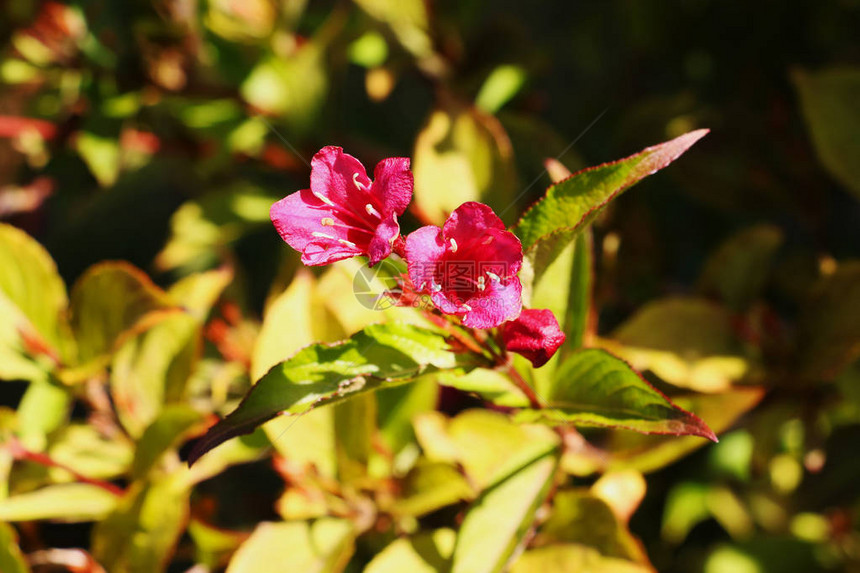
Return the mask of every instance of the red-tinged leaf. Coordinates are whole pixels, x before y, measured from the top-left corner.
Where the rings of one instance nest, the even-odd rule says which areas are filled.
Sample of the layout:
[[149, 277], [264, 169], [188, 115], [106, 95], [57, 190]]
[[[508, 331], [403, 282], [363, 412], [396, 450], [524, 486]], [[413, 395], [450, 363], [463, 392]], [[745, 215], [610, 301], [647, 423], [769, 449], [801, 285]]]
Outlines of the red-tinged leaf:
[[546, 408], [539, 410], [525, 410], [519, 413], [520, 421], [542, 421], [555, 424], [570, 423], [575, 425], [620, 428], [650, 434], [693, 435], [717, 441], [716, 435], [703, 421], [693, 414], [676, 406], [664, 395], [648, 383], [624, 361], [603, 350], [595, 349], [586, 349], [573, 354], [558, 368], [556, 380], [546, 398]]
[[647, 176], [669, 165], [710, 131], [702, 128], [666, 142], [646, 149], [625, 159], [582, 170], [548, 188], [544, 197], [528, 210], [513, 229], [522, 242], [526, 258], [530, 262], [536, 278], [542, 274], [544, 270], [587, 224], [591, 222], [607, 204], [628, 188]]

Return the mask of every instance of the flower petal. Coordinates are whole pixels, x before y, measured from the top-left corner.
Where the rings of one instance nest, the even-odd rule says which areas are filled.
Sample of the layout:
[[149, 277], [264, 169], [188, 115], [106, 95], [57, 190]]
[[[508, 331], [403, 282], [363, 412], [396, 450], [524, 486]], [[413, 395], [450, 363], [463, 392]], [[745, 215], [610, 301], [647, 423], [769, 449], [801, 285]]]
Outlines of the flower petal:
[[351, 230], [329, 207], [309, 190], [303, 190], [291, 194], [273, 204], [270, 210], [270, 217], [276, 229], [283, 240], [296, 250], [302, 252], [302, 262], [309, 266], [322, 265], [364, 253], [371, 237], [370, 233]]
[[397, 221], [396, 213], [392, 213], [379, 223], [376, 229], [374, 237], [371, 239], [368, 250], [369, 264], [371, 267], [391, 254], [393, 241], [399, 236], [400, 227]]
[[413, 175], [410, 169], [410, 158], [388, 158], [379, 162], [375, 168], [373, 186], [370, 193], [379, 201], [383, 209], [383, 214], [394, 213], [401, 216], [405, 211], [412, 198], [413, 192]]
[[505, 230], [505, 225], [489, 206], [478, 202], [465, 202], [451, 213], [443, 226], [444, 235], [448, 239], [454, 239], [458, 243], [464, 244], [471, 239], [480, 237], [489, 229]]
[[439, 275], [443, 256], [445, 252], [445, 245], [443, 240], [441, 227], [430, 225], [418, 229], [407, 236], [406, 241], [406, 254], [409, 276], [417, 292], [430, 292], [431, 285], [439, 283]]
[[369, 191], [371, 183], [362, 164], [354, 157], [343, 152], [342, 148], [328, 145], [315, 154], [311, 162], [311, 189], [314, 194], [325, 197], [335, 205], [344, 206], [353, 203], [359, 206], [359, 212], [363, 211], [365, 202], [356, 184], [361, 185]]
[[484, 329], [498, 326], [506, 321], [516, 319], [519, 315], [522, 308], [522, 302], [521, 297], [522, 287], [518, 278], [514, 277], [505, 282], [491, 281], [481, 295], [470, 298], [466, 302], [471, 309], [463, 315], [462, 323], [467, 327]]
[[506, 323], [502, 331], [502, 340], [507, 350], [521, 354], [529, 360], [535, 368], [542, 366], [551, 358], [566, 339], [555, 316], [549, 309], [524, 309], [516, 320]]

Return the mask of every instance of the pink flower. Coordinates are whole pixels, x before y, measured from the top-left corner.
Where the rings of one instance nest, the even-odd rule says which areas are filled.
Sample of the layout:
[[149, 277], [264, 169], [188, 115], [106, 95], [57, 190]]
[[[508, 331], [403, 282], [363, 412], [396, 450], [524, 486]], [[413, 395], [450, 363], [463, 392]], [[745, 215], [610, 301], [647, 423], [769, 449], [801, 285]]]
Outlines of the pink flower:
[[506, 323], [502, 330], [502, 339], [506, 350], [520, 354], [528, 359], [536, 368], [545, 364], [565, 341], [566, 337], [560, 328], [557, 319], [551, 311], [546, 309], [524, 309], [516, 320]]
[[292, 247], [302, 253], [301, 261], [308, 266], [322, 265], [359, 255], [367, 255], [371, 266], [390, 255], [393, 243], [399, 236], [400, 231], [397, 216], [404, 213], [412, 197], [413, 179], [408, 158], [388, 158], [378, 163], [374, 171], [375, 182], [369, 179], [363, 166], [357, 159], [343, 152], [340, 147], [328, 146], [320, 150], [312, 159], [310, 189], [298, 191], [273, 204], [270, 211], [271, 220], [281, 237]]
[[517, 317], [521, 309], [521, 285], [517, 275], [522, 263], [522, 247], [518, 237], [506, 230], [502, 222], [487, 205], [468, 201], [456, 209], [448, 218], [443, 227], [425, 226], [410, 234], [405, 241], [409, 277], [418, 292], [429, 293], [433, 302], [443, 313], [461, 316], [464, 325], [473, 328], [490, 328]]

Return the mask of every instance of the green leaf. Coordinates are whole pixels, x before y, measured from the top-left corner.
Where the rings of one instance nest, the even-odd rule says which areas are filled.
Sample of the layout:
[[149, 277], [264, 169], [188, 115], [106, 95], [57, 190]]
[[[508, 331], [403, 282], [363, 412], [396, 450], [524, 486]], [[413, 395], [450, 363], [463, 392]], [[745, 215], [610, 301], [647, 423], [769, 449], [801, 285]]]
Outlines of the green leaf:
[[22, 442], [27, 448], [36, 451], [42, 451], [47, 443], [47, 435], [67, 423], [72, 404], [72, 397], [67, 389], [54, 383], [46, 382], [32, 382], [27, 388], [17, 408], [18, 432]]
[[[70, 424], [51, 435], [50, 443], [47, 453], [52, 460], [89, 478], [106, 479], [114, 479], [126, 473], [131, 463], [133, 453], [132, 446], [123, 434], [110, 438], [100, 433], [93, 425], [79, 424]], [[51, 468], [48, 475], [56, 481], [67, 481], [72, 478], [65, 470], [58, 468]]]
[[560, 182], [553, 185], [547, 190], [546, 195], [528, 210], [513, 229], [522, 242], [526, 261], [531, 266], [535, 281], [542, 275], [546, 268], [582, 230], [589, 223], [605, 208], [607, 204], [628, 188], [647, 176], [669, 165], [709, 131], [697, 130], [662, 144], [648, 148], [637, 154], [618, 161], [583, 170]]
[[230, 557], [246, 538], [247, 534], [220, 529], [210, 525], [198, 519], [192, 518], [189, 523], [188, 532], [195, 545], [195, 561], [212, 570], [220, 570], [225, 567]]
[[798, 93], [802, 110], [819, 158], [826, 169], [850, 191], [860, 198], [860, 165], [857, 160], [860, 155], [860, 140], [857, 136], [860, 131], [860, 112], [856, 103], [860, 97], [860, 68], [841, 67], [827, 69], [814, 73], [797, 70], [791, 75]]
[[440, 384], [476, 394], [482, 398], [500, 406], [520, 408], [529, 406], [529, 400], [508, 376], [499, 371], [483, 368], [476, 368], [464, 373], [457, 371], [450, 371], [440, 372], [434, 375], [436, 381]]
[[166, 406], [143, 432], [137, 444], [131, 469], [131, 473], [133, 480], [143, 478], [154, 467], [158, 461], [167, 451], [180, 445], [183, 440], [193, 431], [200, 429], [204, 420], [202, 415], [185, 404], [174, 404]]
[[164, 570], [188, 519], [190, 490], [186, 482], [178, 478], [178, 473], [153, 482], [137, 482], [128, 490], [115, 510], [95, 527], [92, 536], [92, 553], [97, 562], [113, 573], [145, 573]]
[[[69, 328], [66, 318], [68, 299], [65, 286], [57, 271], [56, 265], [50, 255], [38, 242], [22, 231], [12, 226], [0, 223], [0, 300], [0, 307], [3, 313], [3, 325], [0, 329], [0, 346], [8, 346], [7, 340], [22, 345], [21, 337], [26, 334], [41, 343], [36, 346], [44, 346], [46, 351], [58, 359], [66, 358], [72, 349]], [[0, 361], [0, 377], [6, 377], [5, 372], [4, 361]], [[21, 314], [7, 308], [7, 303]]]
[[174, 284], [168, 289], [167, 294], [175, 303], [183, 308], [201, 322], [205, 320], [225, 289], [233, 281], [234, 273], [230, 267], [223, 267], [215, 270], [192, 274], [185, 277]]
[[157, 267], [162, 270], [180, 269], [201, 271], [215, 266], [223, 258], [223, 250], [251, 231], [271, 224], [269, 217], [269, 208], [282, 196], [246, 182], [242, 182], [217, 190], [202, 197], [185, 203], [174, 212], [170, 219], [170, 236], [155, 262]]
[[259, 61], [242, 84], [240, 90], [243, 98], [250, 104], [268, 114], [275, 115], [293, 131], [304, 132], [312, 126], [328, 95], [328, 79], [326, 73], [326, 64], [322, 47], [315, 42], [311, 41], [304, 44], [288, 58], [270, 55]]
[[751, 368], [744, 354], [742, 342], [737, 337], [732, 315], [724, 308], [707, 300], [689, 297], [672, 297], [651, 302], [645, 305], [610, 335], [613, 340], [600, 343], [627, 361], [637, 370], [649, 369], [663, 380], [671, 384], [704, 392], [717, 392], [727, 390], [732, 383], [741, 380]]
[[312, 572], [327, 573], [334, 573], [342, 570], [352, 555], [354, 535], [353, 524], [344, 519], [324, 518], [313, 522], [297, 522], [263, 523], [258, 525], [250, 537], [236, 552], [227, 569], [227, 573], [256, 573], [263, 571], [274, 573]]
[[716, 295], [731, 308], [738, 311], [744, 310], [759, 296], [770, 271], [771, 263], [783, 241], [783, 235], [779, 228], [771, 225], [763, 224], [745, 229], [729, 237], [709, 258], [704, 267], [697, 286], [698, 290], [706, 295]]
[[274, 367], [257, 382], [236, 410], [213, 427], [196, 445], [189, 458], [190, 464], [207, 451], [230, 438], [247, 432], [281, 413], [300, 414], [322, 404], [335, 403], [359, 393], [408, 382], [429, 367], [450, 368], [455, 367], [455, 356], [449, 349], [444, 336], [432, 331], [405, 324], [390, 323], [369, 326], [349, 339], [332, 345], [316, 344], [303, 349], [291, 358]]
[[603, 556], [613, 557], [647, 564], [647, 559], [638, 542], [627, 529], [626, 525], [619, 521], [612, 509], [605, 501], [585, 491], [577, 490], [558, 491], [553, 498], [552, 513], [547, 521], [541, 526], [539, 534], [541, 540], [556, 543], [575, 543], [594, 548]]
[[49, 520], [69, 522], [95, 521], [103, 518], [113, 510], [119, 499], [116, 495], [94, 485], [83, 483], [72, 483], [68, 484], [50, 485], [37, 490], [12, 496], [0, 501], [0, 521], [22, 521]]
[[431, 532], [423, 532], [408, 538], [397, 539], [375, 556], [365, 568], [364, 573], [444, 573], [450, 569], [450, 561], [456, 538], [456, 533], [450, 529], [438, 529]]
[[547, 408], [540, 410], [522, 410], [517, 418], [523, 421], [543, 421], [551, 423], [571, 423], [577, 425], [621, 428], [646, 433], [698, 436], [716, 441], [716, 437], [703, 421], [694, 415], [679, 408], [649, 384], [625, 362], [605, 351], [597, 349], [586, 349], [573, 354], [559, 367], [556, 383], [549, 394], [544, 396]]
[[99, 183], [103, 187], [110, 187], [117, 181], [120, 171], [121, 150], [117, 136], [103, 135], [88, 131], [82, 131], [77, 134], [76, 147], [79, 154]]
[[508, 209], [514, 200], [515, 175], [513, 170], [511, 145], [506, 133], [496, 119], [473, 108], [454, 102], [447, 102], [433, 111], [415, 141], [413, 173], [415, 181], [414, 207], [422, 213], [427, 220], [441, 225], [449, 214], [466, 201], [480, 201], [489, 205], [504, 219], [506, 214], [510, 215], [516, 210]]
[[837, 376], [860, 356], [860, 272], [860, 261], [849, 261], [840, 264], [832, 274], [821, 279], [815, 287], [810, 299], [803, 308], [800, 322], [799, 359], [802, 377], [812, 380], [830, 380]]
[[408, 446], [414, 444], [414, 436], [412, 422], [415, 416], [422, 413], [434, 410], [438, 401], [439, 389], [435, 374], [428, 374], [417, 379], [411, 384], [378, 391], [376, 395], [378, 407], [378, 428], [382, 438], [395, 455]]
[[448, 439], [457, 452], [457, 460], [477, 487], [483, 489], [491, 486], [527, 465], [555, 450], [559, 444], [557, 435], [547, 428], [539, 425], [520, 425], [513, 423], [506, 415], [486, 410], [467, 410], [449, 421], [447, 429]]
[[573, 571], [580, 573], [652, 573], [652, 568], [636, 564], [626, 560], [602, 556], [596, 549], [584, 545], [574, 544], [557, 544], [526, 551], [512, 566], [511, 573], [565, 573]]
[[420, 0], [355, 0], [357, 4], [366, 12], [375, 19], [388, 25], [395, 36], [405, 49], [418, 58], [429, 58], [433, 52], [433, 46], [430, 34], [430, 27], [428, 9], [424, 2]]
[[151, 328], [126, 340], [114, 354], [111, 367], [110, 392], [116, 406], [118, 416], [126, 430], [134, 437], [140, 436], [143, 431], [157, 416], [164, 404], [180, 401], [185, 397], [185, 387], [197, 361], [201, 343], [200, 324], [193, 316], [180, 312], [174, 312], [164, 316]]
[[71, 324], [79, 346], [79, 360], [83, 364], [110, 354], [114, 349], [121, 335], [136, 327], [141, 328], [140, 321], [150, 312], [171, 308], [171, 302], [164, 292], [159, 288], [140, 270], [126, 263], [118, 262], [105, 262], [91, 267], [78, 280], [73, 288], [71, 300]]
[[551, 485], [556, 466], [555, 456], [545, 456], [532, 463], [485, 492], [471, 506], [467, 512], [459, 531], [453, 557], [451, 573], [497, 573], [505, 570], [507, 563], [515, 553], [532, 525], [536, 511], [543, 502]]
[[511, 65], [501, 65], [492, 70], [484, 82], [476, 98], [475, 103], [478, 108], [490, 114], [495, 114], [511, 99], [521, 90], [527, 79], [527, 74], [525, 69], [519, 66]]
[[18, 538], [17, 533], [12, 525], [5, 523], [0, 523], [0, 571], [7, 573], [30, 573], [30, 569], [28, 564], [18, 545]]
[[473, 489], [459, 471], [451, 464], [440, 462], [419, 461], [404, 478], [401, 484], [402, 492], [399, 498], [392, 506], [391, 511], [394, 515], [418, 517], [463, 500], [473, 499], [475, 495]]

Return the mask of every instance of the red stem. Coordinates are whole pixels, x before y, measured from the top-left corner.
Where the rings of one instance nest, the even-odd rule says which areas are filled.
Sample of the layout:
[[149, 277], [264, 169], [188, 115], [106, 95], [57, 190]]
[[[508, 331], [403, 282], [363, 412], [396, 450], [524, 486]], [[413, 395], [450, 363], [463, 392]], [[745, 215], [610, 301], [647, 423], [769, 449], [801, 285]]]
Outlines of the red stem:
[[52, 459], [48, 455], [27, 450], [16, 438], [12, 437], [8, 444], [13, 457], [18, 460], [24, 460], [33, 462], [48, 467], [52, 467], [61, 469], [71, 474], [78, 482], [90, 484], [105, 490], [117, 496], [121, 496], [125, 493], [121, 488], [111, 483], [101, 480], [85, 476], [71, 468]]
[[506, 361], [500, 365], [505, 367], [511, 379], [518, 388], [523, 392], [530, 402], [530, 406], [534, 409], [540, 409], [544, 407], [534, 390], [515, 368], [512, 362]]

